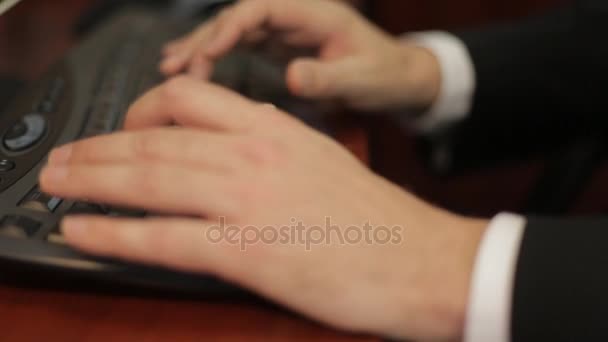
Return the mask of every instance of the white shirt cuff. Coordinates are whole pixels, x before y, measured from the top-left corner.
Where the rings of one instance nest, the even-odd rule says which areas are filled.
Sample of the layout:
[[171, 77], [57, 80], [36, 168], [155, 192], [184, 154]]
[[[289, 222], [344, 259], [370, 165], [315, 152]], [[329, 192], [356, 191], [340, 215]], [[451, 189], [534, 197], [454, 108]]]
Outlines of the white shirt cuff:
[[479, 249], [473, 274], [470, 297], [465, 328], [465, 342], [509, 342], [511, 338], [511, 327], [512, 301], [517, 262], [526, 222], [525, 218], [511, 214], [500, 214], [493, 219], [483, 238]]
[[466, 46], [459, 38], [447, 32], [441, 31], [428, 31], [404, 35], [404, 38], [428, 49], [437, 57], [441, 70], [442, 80], [438, 98], [429, 111], [419, 118], [408, 124], [420, 133], [430, 133], [450, 124], [465, 119], [471, 110], [476, 86], [476, 76], [472, 59]]

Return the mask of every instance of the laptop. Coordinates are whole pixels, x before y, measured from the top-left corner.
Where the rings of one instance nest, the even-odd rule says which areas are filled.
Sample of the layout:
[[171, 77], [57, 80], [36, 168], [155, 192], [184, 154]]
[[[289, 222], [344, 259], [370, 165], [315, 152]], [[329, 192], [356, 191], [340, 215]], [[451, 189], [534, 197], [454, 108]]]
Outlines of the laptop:
[[[39, 276], [46, 281], [50, 278], [77, 279], [80, 284], [103, 284], [189, 293], [203, 293], [210, 294], [232, 292], [233, 288], [209, 276], [190, 274], [87, 255], [73, 249], [64, 242], [58, 225], [64, 215], [78, 213], [118, 216], [143, 217], [145, 212], [80, 201], [74, 201], [53, 197], [41, 192], [37, 184], [39, 172], [46, 162], [47, 155], [52, 148], [79, 139], [107, 133], [120, 128], [127, 108], [134, 99], [164, 80], [157, 70], [161, 48], [164, 43], [189, 31], [203, 20], [176, 20], [161, 14], [167, 11], [136, 8], [121, 8], [94, 28], [79, 44], [46, 72], [44, 76], [22, 88], [9, 102], [0, 106], [0, 232], [0, 274], [9, 270], [32, 277]], [[327, 110], [318, 104], [296, 99], [289, 95], [283, 80], [285, 66], [262, 52], [243, 49], [232, 53], [218, 63], [213, 77], [214, 81], [259, 101], [270, 102], [302, 118], [314, 127], [327, 132], [328, 128], [323, 119]], [[0, 17], [0, 21], [11, 15], [9, 11]]]

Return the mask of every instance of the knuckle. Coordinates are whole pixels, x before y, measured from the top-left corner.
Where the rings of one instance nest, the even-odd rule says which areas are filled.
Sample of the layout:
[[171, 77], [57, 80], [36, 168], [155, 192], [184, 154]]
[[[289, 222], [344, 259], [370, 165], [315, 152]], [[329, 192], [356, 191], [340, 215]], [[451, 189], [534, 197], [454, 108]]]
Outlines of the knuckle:
[[165, 103], [172, 104], [179, 103], [183, 99], [183, 95], [185, 91], [191, 84], [191, 80], [187, 76], [181, 75], [173, 78], [164, 83], [161, 89], [161, 95]]

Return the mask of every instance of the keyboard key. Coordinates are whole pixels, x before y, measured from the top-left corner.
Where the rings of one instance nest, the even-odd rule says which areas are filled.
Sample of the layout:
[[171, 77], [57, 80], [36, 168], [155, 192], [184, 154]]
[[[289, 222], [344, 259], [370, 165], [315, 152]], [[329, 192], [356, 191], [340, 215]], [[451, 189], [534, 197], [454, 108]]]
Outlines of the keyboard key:
[[27, 115], [20, 121], [13, 125], [7, 134], [3, 138], [5, 147], [12, 152], [19, 152], [31, 147], [37, 143], [43, 138], [47, 128], [47, 120], [38, 113], [33, 113]]
[[62, 94], [65, 87], [65, 80], [61, 78], [57, 78], [55, 79], [54, 79], [48, 91], [47, 95], [47, 99], [51, 101], [51, 102], [55, 102], [58, 101]]
[[63, 235], [56, 233], [52, 233], [48, 235], [47, 240], [47, 241], [51, 243], [63, 245], [66, 244], [66, 241]]
[[41, 212], [47, 213], [51, 213], [55, 211], [57, 207], [62, 203], [62, 199], [45, 194], [40, 191], [38, 187], [36, 187], [23, 199], [19, 205], [19, 207]]
[[16, 165], [14, 162], [6, 159], [2, 159], [1, 161], [0, 159], [0, 172], [8, 172], [13, 170], [14, 168], [15, 170]]
[[20, 121], [14, 124], [6, 133], [4, 138], [8, 140], [15, 139], [16, 139], [22, 136], [27, 133], [28, 129], [27, 125], [26, 124], [23, 120], [20, 120]]
[[60, 231], [60, 227], [57, 224], [47, 236], [46, 240], [50, 243], [59, 244], [66, 244], [65, 238], [64, 237]]
[[26, 238], [31, 237], [37, 233], [41, 226], [40, 222], [34, 220], [23, 216], [5, 216], [0, 223], [0, 235], [18, 238]]
[[37, 110], [42, 113], [50, 113], [54, 111], [55, 109], [55, 103], [52, 101], [48, 99], [47, 99], [43, 101], [38, 105]]

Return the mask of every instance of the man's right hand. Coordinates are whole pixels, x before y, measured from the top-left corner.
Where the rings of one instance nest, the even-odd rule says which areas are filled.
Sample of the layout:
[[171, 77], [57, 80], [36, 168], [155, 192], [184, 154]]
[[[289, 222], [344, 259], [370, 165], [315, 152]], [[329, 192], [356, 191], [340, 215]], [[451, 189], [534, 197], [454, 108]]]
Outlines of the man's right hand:
[[315, 99], [338, 99], [359, 110], [388, 110], [399, 109], [424, 110], [433, 103], [439, 91], [441, 80], [440, 69], [437, 61], [430, 51], [412, 44], [400, 41], [383, 32], [350, 7], [337, 1], [321, 0], [242, 0], [225, 10], [215, 18], [203, 24], [188, 36], [168, 44], [164, 49], [165, 57], [160, 66], [162, 72], [169, 76], [185, 71], [204, 80], [210, 76], [215, 61], [229, 52], [241, 41], [260, 41], [270, 36], [279, 37], [283, 43], [292, 46], [318, 48], [318, 56], [314, 58], [299, 58], [291, 62], [287, 70], [286, 81], [291, 92], [297, 96]]

